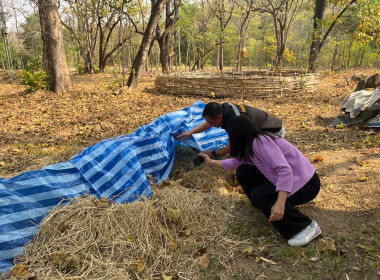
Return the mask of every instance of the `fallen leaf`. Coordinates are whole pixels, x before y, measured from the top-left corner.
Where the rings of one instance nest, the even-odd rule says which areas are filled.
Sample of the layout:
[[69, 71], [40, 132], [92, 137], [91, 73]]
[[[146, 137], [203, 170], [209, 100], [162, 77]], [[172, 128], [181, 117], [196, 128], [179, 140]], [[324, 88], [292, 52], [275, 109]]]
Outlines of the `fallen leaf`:
[[29, 272], [25, 269], [23, 264], [18, 264], [14, 266], [13, 266], [9, 275], [10, 276], [23, 276], [27, 274], [25, 273]]
[[168, 217], [171, 221], [175, 223], [176, 222], [179, 220], [181, 213], [181, 211], [179, 210], [174, 209], [169, 207], [167, 207], [167, 211]]
[[318, 261], [320, 259], [320, 255], [318, 251], [315, 256], [311, 257], [310, 260], [314, 262]]
[[21, 150], [17, 148], [14, 148], [10, 150], [10, 153], [15, 155], [18, 154], [22, 153], [22, 151]]
[[207, 252], [207, 248], [201, 248], [197, 250], [194, 254], [196, 256], [202, 256], [203, 255]]
[[358, 159], [360, 158], [355, 158], [357, 159], [355, 160], [358, 165], [360, 166], [364, 166], [366, 163], [365, 161]]
[[243, 253], [247, 255], [253, 255], [254, 249], [254, 247], [252, 246], [247, 247], [246, 249], [242, 250], [242, 254]]
[[169, 275], [167, 275], [164, 273], [162, 273], [162, 280], [172, 280], [173, 276]]
[[375, 249], [373, 246], [369, 245], [361, 244], [357, 244], [357, 247], [362, 249], [366, 251], [374, 251]]
[[363, 181], [361, 182], [366, 181], [369, 180], [367, 179], [369, 178], [364, 176], [360, 178], [359, 181]]
[[337, 251], [334, 240], [328, 239], [320, 239], [319, 245], [318, 247], [319, 251], [324, 252], [335, 252]]
[[208, 255], [205, 255], [201, 257], [200, 256], [199, 263], [202, 267], [207, 268], [209, 266], [210, 262], [207, 256]]
[[225, 181], [224, 186], [228, 191], [230, 194], [233, 190], [233, 187], [228, 183], [226, 182]]
[[211, 192], [212, 187], [210, 183], [211, 182], [207, 182], [203, 187], [202, 190], [204, 192]]
[[171, 180], [166, 180], [162, 182], [161, 185], [161, 186], [166, 187], [172, 187], [176, 184]]
[[323, 162], [324, 158], [323, 160], [323, 157], [319, 156], [316, 156], [313, 161], [314, 162]]
[[243, 194], [244, 193], [244, 189], [240, 186], [237, 186], [236, 190], [239, 194]]
[[261, 257], [260, 258], [261, 260], [267, 263], [274, 265], [278, 264], [277, 263], [271, 260]]
[[319, 256], [313, 256], [315, 257], [311, 257], [310, 260], [314, 262], [318, 261], [320, 258]]
[[129, 242], [133, 242], [135, 240], [135, 236], [131, 235], [128, 235], [127, 238], [128, 243]]
[[141, 259], [137, 260], [135, 260], [137, 261], [131, 264], [131, 268], [138, 274], [140, 274], [145, 268], [145, 266], [143, 260], [139, 260]]

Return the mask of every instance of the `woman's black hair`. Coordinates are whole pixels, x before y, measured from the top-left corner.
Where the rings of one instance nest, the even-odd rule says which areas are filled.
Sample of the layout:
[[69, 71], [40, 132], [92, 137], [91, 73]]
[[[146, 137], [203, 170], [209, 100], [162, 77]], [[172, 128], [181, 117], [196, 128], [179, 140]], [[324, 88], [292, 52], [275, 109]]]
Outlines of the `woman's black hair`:
[[243, 114], [232, 119], [227, 123], [226, 130], [228, 134], [230, 143], [230, 155], [240, 160], [247, 160], [253, 155], [252, 144], [255, 139], [261, 140], [258, 137], [261, 133], [270, 137], [276, 137], [268, 133], [262, 131], [256, 128], [251, 119], [247, 114]]

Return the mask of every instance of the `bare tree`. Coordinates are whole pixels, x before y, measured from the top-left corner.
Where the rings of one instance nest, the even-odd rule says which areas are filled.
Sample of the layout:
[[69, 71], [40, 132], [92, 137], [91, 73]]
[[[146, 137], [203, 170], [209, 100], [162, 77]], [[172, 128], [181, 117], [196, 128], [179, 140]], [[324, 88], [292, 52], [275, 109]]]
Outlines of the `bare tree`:
[[232, 4], [229, 2], [226, 3], [226, 0], [216, 0], [216, 2], [214, 3], [209, 3], [210, 7], [213, 12], [213, 13], [218, 20], [219, 22], [219, 33], [220, 31], [218, 45], [219, 45], [218, 49], [219, 53], [218, 52], [219, 62], [219, 70], [222, 71], [224, 66], [224, 50], [223, 46], [224, 38], [224, 31], [230, 21], [232, 17], [232, 14], [234, 10], [235, 2], [232, 2]]
[[38, 0], [38, 4], [41, 29], [41, 35], [43, 43], [43, 67], [48, 76], [49, 89], [57, 93], [65, 93], [70, 87], [70, 81], [68, 68], [66, 62], [66, 58], [64, 50], [63, 39], [61, 29], [61, 23], [58, 12], [57, 0]]
[[112, 35], [119, 23], [123, 20], [124, 10], [124, 6], [133, 0], [119, 1], [115, 1], [113, 5], [106, 1], [96, 0], [88, 0], [80, 1], [66, 0], [69, 4], [70, 9], [68, 9], [72, 14], [71, 19], [62, 19], [62, 23], [72, 34], [79, 48], [79, 52], [84, 63], [84, 71], [87, 73], [93, 73], [95, 64], [95, 52], [98, 47], [98, 65], [100, 71], [104, 71], [109, 58], [131, 38], [131, 30], [126, 28], [122, 38], [113, 46], [110, 39]]
[[128, 80], [127, 85], [130, 89], [134, 89], [137, 85], [139, 80], [141, 69], [144, 65], [147, 59], [148, 52], [151, 45], [152, 40], [156, 37], [154, 35], [162, 13], [165, 6], [168, 0], [158, 0], [156, 1], [152, 1], [153, 8], [146, 28], [138, 51], [132, 64], [130, 75]]
[[[348, 9], [352, 5], [357, 2], [355, 0], [351, 0], [340, 12], [331, 23], [324, 34], [322, 30], [322, 23], [326, 6], [326, 0], [316, 0], [315, 5], [313, 21], [313, 30], [311, 46], [309, 57], [308, 72], [315, 72], [316, 68], [315, 64], [322, 47], [326, 41], [328, 36], [339, 19]], [[335, 56], [334, 57], [334, 63], [335, 61], [336, 53], [334, 52]]]
[[165, 29], [162, 35], [158, 24], [156, 32], [156, 38], [159, 45], [160, 51], [160, 62], [162, 67], [162, 71], [165, 75], [169, 73], [168, 59], [169, 55], [169, 43], [172, 33], [174, 25], [177, 21], [179, 17], [179, 11], [180, 1], [174, 0], [172, 6], [170, 1], [166, 3], [165, 24]]
[[267, 13], [271, 15], [273, 19], [275, 35], [276, 39], [276, 54], [274, 62], [274, 66], [276, 70], [280, 70], [282, 63], [282, 57], [286, 47], [287, 38], [291, 25], [300, 9], [303, 3], [303, 0], [265, 0], [264, 4], [260, 8], [261, 12]]
[[236, 4], [241, 11], [241, 15], [242, 15], [241, 21], [239, 25], [239, 40], [237, 44], [236, 65], [236, 70], [238, 71], [242, 71], [243, 51], [247, 29], [250, 21], [250, 17], [251, 13], [254, 9], [253, 4], [254, 6], [255, 0], [246, 0], [240, 1], [236, 0]]

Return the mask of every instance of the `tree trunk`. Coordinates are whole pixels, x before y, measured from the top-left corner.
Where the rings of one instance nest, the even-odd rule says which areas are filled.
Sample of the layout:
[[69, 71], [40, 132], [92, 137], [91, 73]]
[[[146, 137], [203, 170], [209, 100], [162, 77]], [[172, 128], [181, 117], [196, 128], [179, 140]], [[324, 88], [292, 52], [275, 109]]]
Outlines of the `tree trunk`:
[[5, 71], [6, 69], [4, 62], [3, 57], [0, 52], [0, 57], [2, 65], [2, 67]]
[[178, 45], [178, 63], [180, 69], [181, 67], [181, 63], [182, 65], [181, 58], [181, 46], [180, 29], [179, 26], [177, 31]]
[[24, 65], [22, 55], [22, 51], [20, 39], [19, 34], [20, 34], [18, 26], [18, 22], [17, 18], [16, 11], [15, 7], [13, 7], [14, 18], [15, 22], [16, 34], [17, 43], [19, 52], [20, 62], [20, 66], [22, 70], [24, 67]]
[[157, 0], [154, 5], [154, 7], [145, 31], [138, 51], [132, 65], [130, 75], [128, 80], [127, 85], [131, 90], [137, 87], [141, 69], [146, 61], [148, 51], [149, 51], [150, 44], [154, 37], [154, 33], [156, 29], [162, 12], [168, 0]]
[[223, 44], [220, 44], [219, 51], [219, 70], [222, 71], [223, 71], [224, 62], [223, 49]]
[[185, 65], [185, 69], [186, 71], [186, 67], [189, 66], [190, 69], [189, 56], [189, 51], [190, 45], [189, 40], [186, 45], [186, 56]]
[[351, 55], [351, 51], [353, 43], [353, 36], [350, 41], [350, 44], [348, 50], [347, 64], [347, 68], [351, 67], [350, 66]]
[[338, 46], [336, 43], [335, 48], [333, 54], [332, 60], [332, 64], [331, 69], [333, 72], [336, 68], [336, 59], [338, 51]]
[[315, 9], [313, 19], [313, 34], [310, 52], [309, 56], [309, 60], [308, 71], [311, 72], [315, 72], [316, 68], [315, 66], [316, 60], [320, 51], [321, 33], [321, 25], [322, 25], [321, 21], [322, 21], [326, 3], [326, 0], [316, 0], [315, 3]]
[[49, 89], [57, 93], [63, 93], [70, 89], [70, 82], [69, 73], [66, 62], [66, 58], [64, 50], [63, 39], [61, 29], [61, 23], [58, 12], [57, 0], [38, 0], [39, 13], [41, 28], [41, 35], [43, 42], [43, 67], [48, 75], [48, 79]]
[[315, 9], [315, 14], [313, 18], [314, 19], [313, 26], [313, 38], [309, 58], [309, 63], [308, 68], [309, 72], [315, 72], [315, 63], [322, 48], [328, 36], [339, 19], [348, 9], [352, 4], [356, 3], [356, 0], [351, 0], [345, 7], [336, 17], [331, 24], [323, 36], [323, 38], [320, 29], [321, 20], [323, 20], [323, 14], [325, 7], [325, 0], [316, 0]]
[[157, 40], [159, 45], [160, 51], [160, 56], [159, 56], [163, 74], [169, 74], [169, 64], [168, 60], [169, 56], [169, 38], [170, 33], [165, 33]]
[[237, 47], [237, 56], [236, 60], [237, 60], [236, 66], [236, 70], [238, 71], [242, 71], [242, 63], [243, 57], [242, 53], [245, 41], [246, 26], [247, 26], [250, 13], [250, 9], [245, 15], [243, 20], [240, 26], [239, 31], [239, 41]]
[[[224, 30], [223, 17], [223, 13], [222, 16], [218, 18], [219, 20], [219, 26], [221, 34], [221, 37], [219, 43], [220, 43], [219, 48], [219, 70], [222, 71], [223, 71], [224, 61], [224, 55], [223, 57], [224, 50], [222, 42], [224, 41]], [[224, 1], [222, 1], [222, 9], [224, 9]]]

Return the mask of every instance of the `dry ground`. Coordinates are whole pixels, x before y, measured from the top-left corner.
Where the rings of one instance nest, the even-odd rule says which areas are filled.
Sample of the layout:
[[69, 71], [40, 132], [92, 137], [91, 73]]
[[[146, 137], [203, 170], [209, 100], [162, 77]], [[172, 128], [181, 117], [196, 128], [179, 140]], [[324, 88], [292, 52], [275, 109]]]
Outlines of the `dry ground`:
[[[380, 69], [363, 69], [321, 74], [320, 88], [315, 92], [289, 96], [277, 96], [265, 99], [248, 98], [243, 100], [229, 97], [228, 101], [246, 104], [263, 109], [282, 119], [286, 129], [286, 139], [299, 148], [314, 165], [321, 176], [322, 188], [318, 198], [301, 209], [320, 224], [323, 234], [319, 239], [302, 248], [290, 248], [285, 242], [255, 209], [251, 208], [246, 199], [235, 190], [232, 198], [236, 203], [231, 214], [235, 218], [229, 222], [227, 236], [238, 241], [235, 247], [225, 246], [226, 253], [218, 249], [218, 254], [212, 255], [212, 250], [208, 246], [211, 263], [207, 266], [191, 267], [192, 276], [171, 271], [171, 279], [380, 279], [380, 131], [363, 127], [354, 127], [337, 129], [328, 127], [333, 118], [340, 114], [340, 106], [345, 96], [352, 92], [356, 85], [345, 80], [353, 74], [360, 72], [368, 74], [377, 73]], [[77, 152], [103, 139], [132, 132], [140, 126], [149, 122], [158, 116], [191, 105], [195, 100], [210, 101], [214, 98], [180, 96], [176, 97], [156, 94], [151, 81], [141, 83], [140, 88], [132, 93], [117, 91], [120, 78], [109, 74], [72, 76], [73, 89], [69, 94], [58, 95], [43, 90], [27, 94], [17, 78], [11, 79], [2, 72], [0, 83], [0, 176], [9, 178], [25, 171], [42, 168], [47, 165], [67, 160]], [[183, 187], [187, 180], [198, 175], [190, 172], [204, 172], [204, 167], [194, 170], [187, 162], [186, 151], [177, 151], [176, 164], [170, 178], [176, 188]], [[34, 269], [24, 279], [42, 279]], [[205, 185], [199, 186], [194, 183], [189, 186], [203, 193]], [[71, 278], [69, 274], [58, 274], [49, 278]], [[213, 175], [220, 179], [227, 180], [223, 175]], [[142, 279], [137, 273], [131, 279]], [[204, 177], [212, 182], [215, 178]], [[228, 99], [217, 99], [222, 103]], [[158, 193], [162, 186], [156, 186]], [[209, 192], [212, 197], [217, 192]]]

